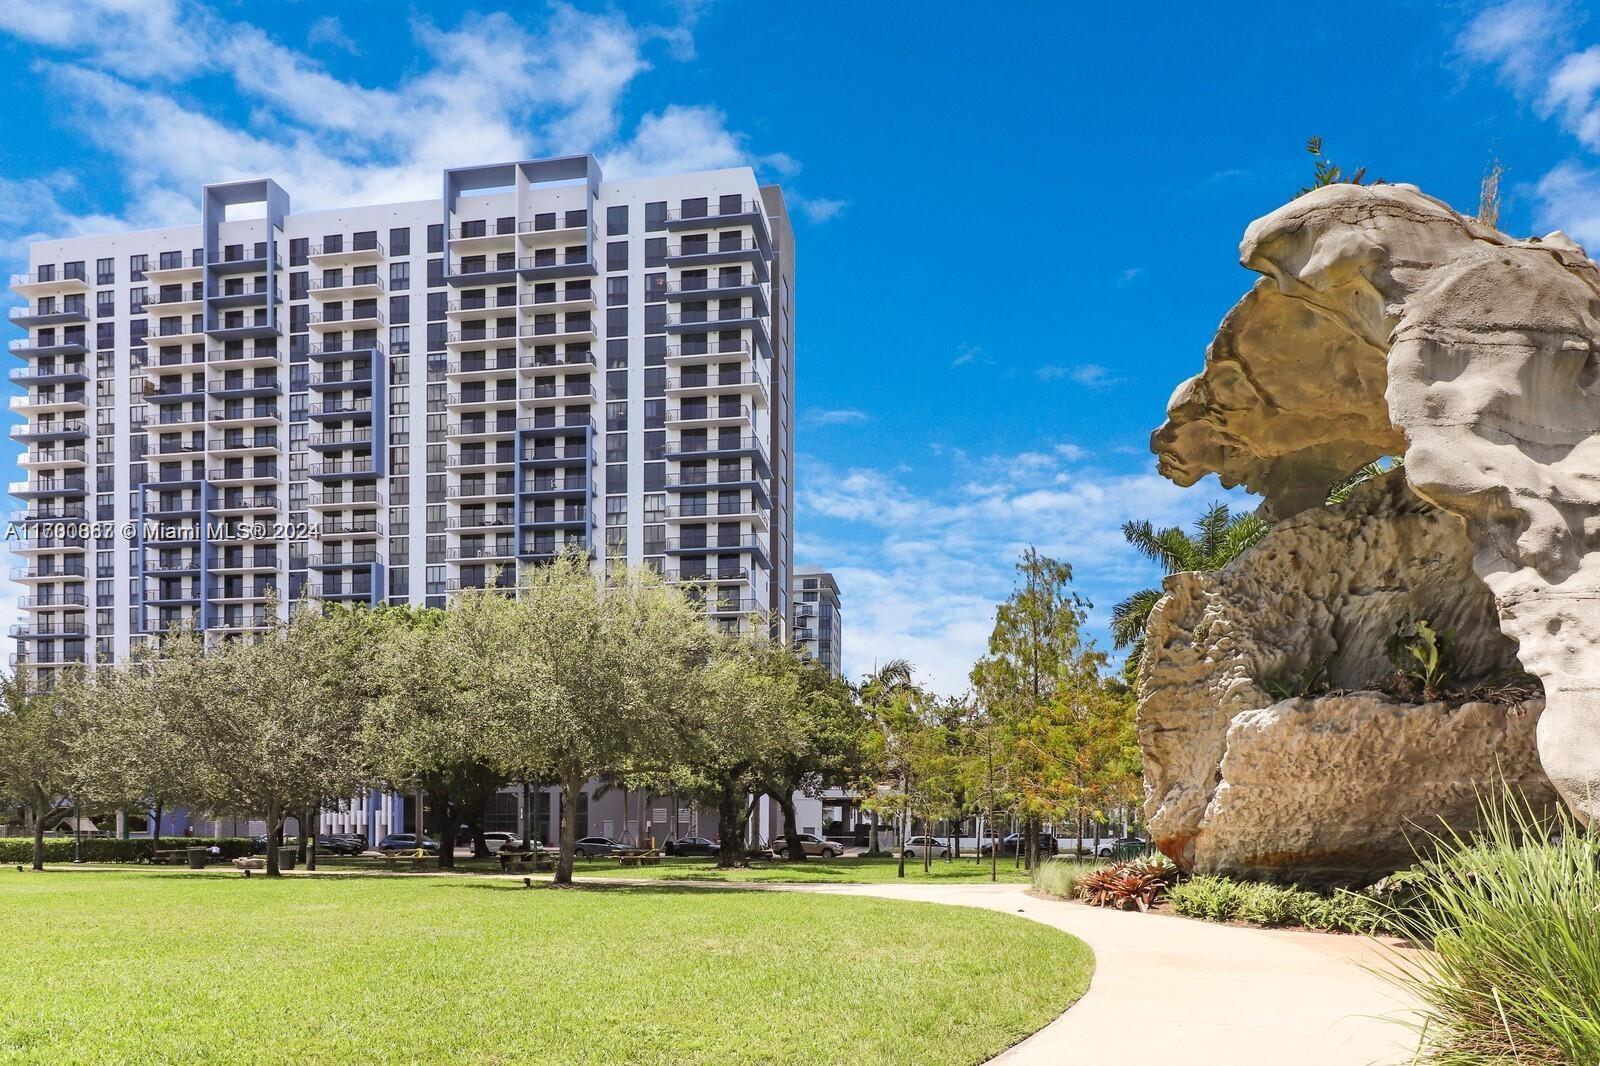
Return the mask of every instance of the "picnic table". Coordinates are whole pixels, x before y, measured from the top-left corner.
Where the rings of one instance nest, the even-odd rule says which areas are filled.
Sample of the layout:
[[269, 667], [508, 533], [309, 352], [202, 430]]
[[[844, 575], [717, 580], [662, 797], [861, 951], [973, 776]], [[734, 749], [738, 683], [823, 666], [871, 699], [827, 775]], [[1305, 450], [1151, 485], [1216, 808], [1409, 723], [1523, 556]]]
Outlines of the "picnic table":
[[187, 848], [181, 849], [163, 849], [154, 851], [149, 860], [151, 864], [181, 864], [187, 862]]
[[619, 866], [624, 867], [636, 867], [661, 865], [663, 858], [663, 852], [657, 848], [649, 850], [625, 852], [618, 854]]
[[519, 871], [527, 870], [531, 862], [534, 872], [553, 869], [555, 853], [552, 849], [537, 848], [526, 850], [502, 847], [496, 854], [502, 872]]

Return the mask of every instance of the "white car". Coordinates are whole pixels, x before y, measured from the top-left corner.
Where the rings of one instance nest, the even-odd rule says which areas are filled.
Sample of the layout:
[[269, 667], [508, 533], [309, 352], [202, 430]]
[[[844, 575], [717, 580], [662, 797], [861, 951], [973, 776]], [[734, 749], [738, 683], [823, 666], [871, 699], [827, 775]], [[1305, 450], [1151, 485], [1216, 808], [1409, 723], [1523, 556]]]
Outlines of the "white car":
[[483, 836], [487, 847], [491, 854], [496, 853], [505, 847], [510, 846], [519, 849], [523, 838], [518, 834], [505, 832], [485, 832]]
[[903, 856], [908, 859], [922, 858], [925, 854], [936, 858], [949, 858], [951, 854], [948, 844], [936, 838], [925, 836], [914, 836], [906, 840], [903, 846]]

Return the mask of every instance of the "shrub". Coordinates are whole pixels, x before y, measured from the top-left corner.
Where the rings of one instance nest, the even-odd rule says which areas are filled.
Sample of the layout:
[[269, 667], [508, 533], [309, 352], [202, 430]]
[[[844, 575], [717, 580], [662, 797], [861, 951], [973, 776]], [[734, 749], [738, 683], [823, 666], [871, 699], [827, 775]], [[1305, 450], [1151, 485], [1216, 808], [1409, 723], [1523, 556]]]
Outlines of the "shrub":
[[1393, 930], [1433, 950], [1395, 956], [1395, 979], [1420, 1001], [1421, 1062], [1480, 1064], [1507, 1062], [1542, 1064], [1600, 1062], [1600, 852], [1600, 841], [1584, 832], [1564, 811], [1552, 821], [1539, 818], [1519, 800], [1508, 798], [1485, 805], [1483, 834], [1471, 841], [1454, 836], [1437, 839], [1438, 852], [1404, 880], [1403, 891], [1412, 895], [1412, 906], [1390, 908], [1386, 917]]
[[[148, 861], [152, 845], [150, 839], [87, 838], [81, 841], [81, 857], [86, 862], [107, 863]], [[207, 847], [215, 844], [222, 849], [222, 858], [229, 859], [251, 853], [250, 838], [162, 838], [161, 850], [178, 849], [193, 845]], [[0, 837], [0, 863], [11, 864], [32, 862], [32, 838]], [[44, 843], [44, 856], [47, 863], [70, 863], [74, 857], [74, 840], [70, 837], [48, 837]]]
[[1042, 895], [1066, 899], [1078, 898], [1081, 880], [1090, 873], [1107, 867], [1092, 861], [1087, 862], [1071, 858], [1051, 858], [1039, 863], [1032, 873], [1032, 888]]
[[1091, 906], [1145, 911], [1165, 894], [1177, 874], [1176, 866], [1163, 856], [1122, 861], [1091, 872], [1082, 878], [1079, 885], [1080, 893]]
[[1234, 920], [1244, 902], [1247, 886], [1227, 878], [1211, 876], [1197, 876], [1170, 889], [1169, 897], [1176, 912], [1183, 915], [1211, 921], [1222, 922]]

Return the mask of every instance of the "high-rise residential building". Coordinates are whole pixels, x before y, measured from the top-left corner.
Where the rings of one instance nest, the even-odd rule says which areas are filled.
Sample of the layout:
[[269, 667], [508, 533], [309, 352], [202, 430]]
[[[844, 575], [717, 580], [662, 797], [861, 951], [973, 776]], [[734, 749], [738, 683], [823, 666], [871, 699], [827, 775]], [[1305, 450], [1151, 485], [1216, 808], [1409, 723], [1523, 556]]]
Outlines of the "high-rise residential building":
[[63, 664], [124, 657], [135, 643], [186, 623], [221, 636], [263, 626], [270, 595], [282, 601], [443, 604], [454, 590], [514, 582], [516, 571], [576, 545], [603, 566], [646, 564], [703, 592], [709, 616], [724, 628], [788, 618], [792, 532], [794, 242], [782, 194], [746, 168], [609, 182], [591, 156], [448, 169], [440, 199], [293, 213], [289, 192], [267, 179], [204, 186], [197, 225], [33, 242], [28, 273], [11, 279], [26, 304], [9, 315], [28, 334], [9, 346], [25, 365], [11, 373], [26, 480], [13, 484], [23, 593], [16, 660], [47, 674]]
[[832, 573], [813, 567], [803, 567], [794, 571], [791, 594], [792, 610], [792, 638], [796, 647], [813, 659], [825, 665], [836, 676], [843, 676], [842, 653], [842, 618], [838, 585]]

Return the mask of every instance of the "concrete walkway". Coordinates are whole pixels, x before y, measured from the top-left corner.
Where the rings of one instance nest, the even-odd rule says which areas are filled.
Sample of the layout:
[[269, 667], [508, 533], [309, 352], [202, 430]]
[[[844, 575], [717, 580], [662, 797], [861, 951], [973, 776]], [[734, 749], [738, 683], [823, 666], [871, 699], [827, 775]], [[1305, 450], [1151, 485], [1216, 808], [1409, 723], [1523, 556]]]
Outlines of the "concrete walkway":
[[1095, 952], [1096, 968], [1088, 994], [1053, 1023], [992, 1061], [1007, 1066], [1097, 1064], [1134, 1055], [1141, 1061], [1180, 1062], [1192, 1066], [1362, 1066], [1410, 1062], [1414, 1038], [1402, 1023], [1411, 1001], [1363, 966], [1382, 966], [1383, 955], [1371, 941], [1358, 937], [1225, 926], [1171, 916], [1115, 912], [1032, 897], [1019, 885], [833, 885], [789, 886], [792, 890], [861, 895], [973, 906], [1019, 914], [1082, 938]]

